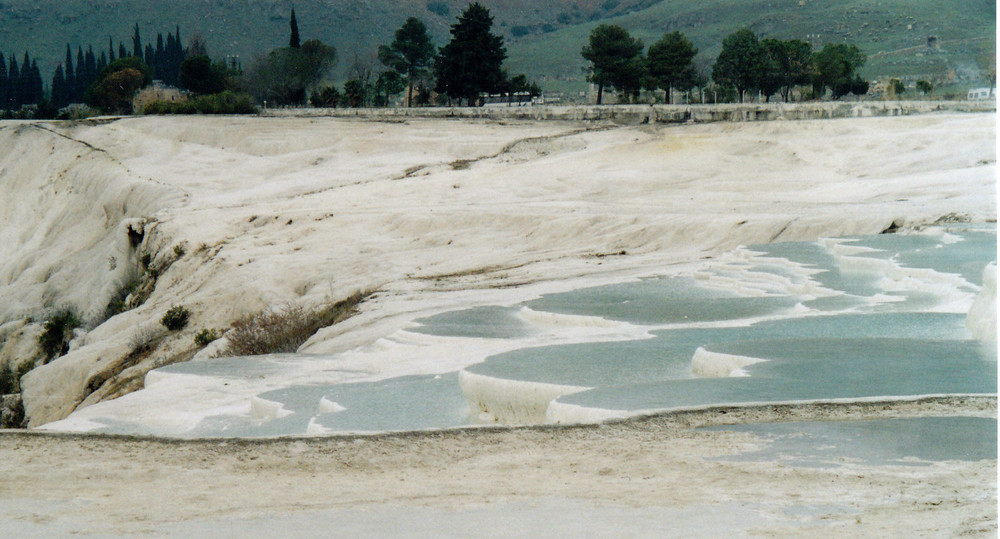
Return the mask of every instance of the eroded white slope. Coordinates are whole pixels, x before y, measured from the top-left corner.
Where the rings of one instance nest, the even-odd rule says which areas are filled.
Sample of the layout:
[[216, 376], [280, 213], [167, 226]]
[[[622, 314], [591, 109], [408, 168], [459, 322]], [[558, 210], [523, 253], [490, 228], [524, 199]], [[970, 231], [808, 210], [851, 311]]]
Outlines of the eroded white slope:
[[[25, 404], [33, 426], [64, 417], [74, 409], [129, 390], [156, 363], [187, 358], [194, 353], [193, 333], [204, 327], [226, 327], [235, 317], [290, 302], [312, 306], [339, 299], [358, 289], [378, 288], [384, 292], [350, 322], [318, 333], [301, 352], [340, 352], [393, 333], [416, 316], [454, 306], [436, 292], [470, 289], [463, 302], [478, 303], [475, 289], [655, 267], [715, 254], [741, 244], [878, 232], [899, 219], [913, 225], [957, 212], [978, 220], [995, 218], [995, 114], [941, 115], [914, 117], [590, 130], [578, 124], [420, 120], [392, 123], [316, 118], [133, 118], [100, 125], [39, 124], [57, 133], [13, 126], [0, 130], [5, 165], [0, 175], [3, 233], [30, 239], [32, 230], [45, 229], [44, 241], [4, 244], [2, 297], [19, 298], [0, 323], [40, 316], [47, 305], [72, 304], [89, 313], [104, 302], [99, 291], [115, 287], [107, 256], [123, 241], [122, 218], [144, 218], [150, 223], [140, 248], [167, 259], [179, 243], [187, 252], [162, 275], [148, 303], [93, 329], [70, 354], [29, 374], [24, 381]], [[133, 365], [124, 362], [135, 327], [153, 326], [171, 304], [183, 304], [193, 311], [190, 327], [165, 339], [151, 356]], [[68, 183], [41, 200], [31, 194], [40, 187], [58, 184], [61, 177]], [[38, 274], [47, 259], [53, 272]], [[13, 188], [17, 177], [31, 186]], [[10, 218], [14, 206], [29, 208]]]

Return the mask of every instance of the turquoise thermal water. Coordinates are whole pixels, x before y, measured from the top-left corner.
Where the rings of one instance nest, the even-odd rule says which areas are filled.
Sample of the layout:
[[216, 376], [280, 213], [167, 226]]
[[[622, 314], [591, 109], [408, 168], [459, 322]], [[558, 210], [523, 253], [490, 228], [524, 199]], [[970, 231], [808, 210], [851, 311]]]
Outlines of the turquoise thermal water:
[[[828, 241], [749, 246], [745, 257], [717, 264], [706, 263], [699, 276], [657, 277], [548, 295], [514, 306], [485, 306], [449, 312], [416, 321], [408, 331], [445, 339], [452, 337], [510, 343], [512, 350], [467, 367], [466, 371], [500, 380], [580, 386], [592, 389], [561, 397], [556, 402], [591, 408], [629, 411], [697, 407], [739, 403], [905, 396], [950, 393], [996, 394], [996, 353], [972, 339], [965, 325], [965, 312], [934, 312], [962, 297], [969, 303], [981, 283], [982, 269], [996, 257], [996, 230], [985, 227], [954, 227], [942, 235], [885, 235], [837, 240], [856, 258], [877, 259], [924, 271], [921, 283], [896, 282], [889, 289], [877, 265], [840, 265]], [[437, 376], [413, 376], [379, 381], [330, 385], [295, 385], [262, 393], [257, 398], [281, 404], [279, 417], [264, 421], [239, 414], [208, 417], [187, 436], [270, 436], [310, 432], [406, 430], [459, 426], [473, 423], [455, 371]], [[640, 326], [649, 337], [635, 340], [537, 346], [538, 338], [552, 331], [521, 315], [525, 307], [534, 311], [601, 318]], [[235, 379], [279, 377], [298, 361], [310, 361], [308, 354], [189, 362], [164, 368], [161, 372]], [[698, 349], [765, 360], [745, 367], [744, 377], [696, 378], [690, 362]], [[739, 287], [712, 288], [713, 277], [724, 283], [772, 283], [765, 295], [743, 296]], [[156, 432], [154, 427], [108, 421], [103, 432]], [[830, 295], [806, 295], [801, 291], [820, 288]], [[782, 287], [773, 283], [805, 283], [812, 287]], [[586, 324], [574, 330], [586, 336]], [[874, 250], [853, 253], [855, 246]], [[559, 321], [572, 326], [578, 319]]]

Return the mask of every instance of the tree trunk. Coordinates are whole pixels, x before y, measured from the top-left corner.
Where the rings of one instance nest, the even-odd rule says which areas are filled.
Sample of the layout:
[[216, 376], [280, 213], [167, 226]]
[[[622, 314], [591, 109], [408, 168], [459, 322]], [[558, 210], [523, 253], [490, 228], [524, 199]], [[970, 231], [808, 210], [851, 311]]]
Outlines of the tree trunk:
[[603, 83], [599, 83], [598, 88], [597, 105], [601, 105], [602, 103], [603, 91]]
[[666, 89], [666, 104], [670, 105], [671, 103], [672, 105], [672, 89], [669, 85]]
[[413, 86], [411, 81], [408, 86], [407, 104], [407, 108], [411, 108], [412, 106], [412, 96]]

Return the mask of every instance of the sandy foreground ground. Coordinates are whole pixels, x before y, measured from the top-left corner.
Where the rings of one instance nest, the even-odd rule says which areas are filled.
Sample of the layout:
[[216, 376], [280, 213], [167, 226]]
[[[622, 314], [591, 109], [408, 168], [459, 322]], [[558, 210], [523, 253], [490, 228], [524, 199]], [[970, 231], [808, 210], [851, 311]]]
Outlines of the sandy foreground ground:
[[597, 426], [467, 430], [363, 437], [344, 437], [255, 441], [239, 440], [173, 441], [6, 432], [0, 435], [0, 519], [7, 536], [318, 537], [395, 536], [418, 537], [657, 537], [788, 536], [840, 537], [995, 536], [997, 531], [996, 460], [939, 462], [925, 466], [871, 466], [846, 461], [834, 467], [795, 466], [779, 461], [736, 461], [730, 457], [758, 448], [762, 440], [746, 433], [695, 430], [700, 425], [819, 419], [827, 420], [938, 415], [996, 416], [995, 398], [943, 398], [917, 402], [724, 409], [641, 418]]
[[[953, 219], [996, 220], [996, 114], [934, 114], [917, 117], [652, 127], [416, 120], [402, 123], [317, 119], [139, 118], [98, 125], [13, 127], [0, 132], [0, 168], [14, 196], [0, 200], [0, 272], [12, 285], [0, 289], [0, 319], [19, 320], [48, 298], [75, 303], [88, 313], [100, 311], [139, 251], [127, 245], [126, 227], [146, 219], [142, 248], [167, 261], [178, 244], [189, 253], [169, 266], [147, 302], [90, 330], [67, 355], [30, 373], [24, 381], [27, 413], [40, 425], [95, 406], [109, 406], [157, 363], [194, 356], [190, 338], [199, 327], [224, 327], [243, 314], [292, 301], [315, 306], [367, 288], [380, 290], [357, 317], [318, 333], [300, 352], [334, 354], [376, 342], [418, 317], [442, 311], [565, 289], [569, 282], [653, 273], [752, 243], [878, 232], [894, 224], [910, 227]], [[175, 537], [482, 536], [995, 536], [997, 528], [997, 460], [934, 463], [928, 466], [872, 466], [849, 462], [828, 469], [770, 461], [726, 460], [765, 443], [751, 434], [694, 430], [720, 414], [706, 413], [586, 427], [461, 431], [390, 436], [260, 441], [174, 441], [15, 432], [0, 433], [0, 532], [20, 537], [145, 535]], [[996, 417], [996, 400], [874, 407], [853, 404], [833, 413], [804, 407], [794, 412], [728, 411], [726, 422], [883, 417], [935, 414]], [[189, 305], [194, 316], [186, 333], [171, 335], [146, 363], [120, 367], [136, 327], [156, 322], [169, 305]], [[384, 364], [366, 365], [375, 377], [455, 371], [468, 359], [431, 364], [392, 358]], [[62, 205], [66, 210], [39, 224], [31, 208]]]

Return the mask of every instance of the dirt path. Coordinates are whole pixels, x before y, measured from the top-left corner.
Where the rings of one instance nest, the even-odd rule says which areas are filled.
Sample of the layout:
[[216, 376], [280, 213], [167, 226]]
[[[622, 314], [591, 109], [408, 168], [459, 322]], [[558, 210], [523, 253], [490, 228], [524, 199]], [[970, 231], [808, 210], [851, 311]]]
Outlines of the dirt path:
[[[837, 536], [996, 535], [996, 460], [935, 462], [926, 466], [872, 466], [849, 463], [829, 468], [800, 467], [775, 461], [738, 461], [725, 458], [759, 448], [762, 440], [746, 433], [698, 430], [694, 427], [716, 424], [819, 419], [863, 419], [925, 415], [971, 415], [996, 417], [996, 398], [969, 398], [874, 404], [789, 406], [713, 410], [636, 419], [597, 426], [553, 428], [491, 429], [315, 439], [187, 441], [54, 435], [9, 431], [0, 434], [0, 525], [29, 535], [58, 533], [182, 535], [265, 533], [264, 524], [277, 521], [303, 532], [299, 536], [323, 536], [337, 523], [338, 535], [376, 535], [402, 514], [416, 527], [397, 530], [408, 536], [465, 535], [474, 530], [455, 523], [489, 517], [518, 521], [525, 535], [576, 535], [550, 518], [588, 522], [587, 534], [603, 531], [641, 536], [674, 517], [684, 517], [687, 537], [727, 534]], [[615, 516], [629, 516], [631, 524], [615, 524]], [[499, 530], [483, 529], [479, 535], [492, 536]]]

